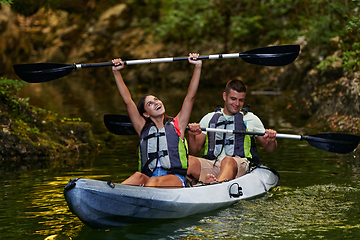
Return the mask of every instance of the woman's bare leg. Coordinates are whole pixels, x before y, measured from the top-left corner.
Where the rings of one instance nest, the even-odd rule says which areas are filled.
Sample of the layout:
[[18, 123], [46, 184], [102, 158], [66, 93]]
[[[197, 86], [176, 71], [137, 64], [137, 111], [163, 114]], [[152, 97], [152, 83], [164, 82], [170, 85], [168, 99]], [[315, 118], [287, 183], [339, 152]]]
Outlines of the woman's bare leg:
[[148, 181], [151, 178], [144, 174], [139, 172], [135, 172], [134, 174], [127, 179], [122, 182], [121, 184], [132, 185], [145, 185]]
[[158, 177], [151, 177], [145, 185], [147, 187], [155, 187], [172, 188], [176, 188], [183, 187], [182, 181], [176, 176], [172, 174], [167, 174], [169, 175], [166, 175]]

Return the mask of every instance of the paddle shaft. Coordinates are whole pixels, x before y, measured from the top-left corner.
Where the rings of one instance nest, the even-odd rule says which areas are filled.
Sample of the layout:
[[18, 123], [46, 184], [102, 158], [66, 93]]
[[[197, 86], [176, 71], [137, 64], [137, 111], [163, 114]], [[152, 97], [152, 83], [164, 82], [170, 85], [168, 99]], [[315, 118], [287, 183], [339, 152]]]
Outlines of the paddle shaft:
[[[351, 144], [352, 145], [356, 145], [356, 140], [344, 139], [332, 139], [315, 136], [308, 136], [298, 135], [288, 134], [276, 133], [276, 138], [294, 139], [299, 140], [305, 140], [309, 142], [313, 142], [331, 144], [338, 144], [347, 145]], [[203, 131], [214, 132], [226, 133], [243, 134], [248, 135], [263, 136], [266, 134], [264, 133], [256, 132], [252, 132], [233, 130], [227, 129], [207, 128], [199, 128]], [[350, 136], [354, 137], [355, 136], [349, 135], [347, 136], [351, 137]]]
[[[312, 146], [319, 149], [331, 152], [338, 153], [349, 153], [353, 151], [357, 148], [360, 141], [360, 136], [353, 135], [349, 134], [335, 133], [322, 133], [314, 135], [309, 136], [286, 134], [277, 133], [276, 136], [278, 138], [283, 138], [301, 140], [305, 140]], [[137, 134], [130, 120], [129, 116], [125, 115], [119, 115], [107, 114], [103, 116], [105, 125], [109, 131], [115, 134], [120, 135], [135, 135]], [[259, 136], [263, 136], [266, 134], [263, 132], [250, 132], [235, 130], [226, 129], [206, 128], [201, 128], [202, 131], [215, 132], [227, 133], [242, 134]]]
[[[208, 128], [199, 128], [203, 131], [214, 132], [227, 133], [242, 134], [249, 135], [264, 136], [265, 134], [266, 133], [254, 132], [241, 131], [226, 129]], [[305, 137], [301, 135], [284, 134], [278, 133], [276, 135], [277, 138], [284, 138], [301, 140]], [[189, 129], [188, 127], [187, 129]]]
[[[293, 52], [289, 53], [285, 53], [267, 54], [262, 54], [242, 53], [224, 54], [214, 55], [200, 56], [196, 59], [201, 60], [203, 60], [210, 59], [208, 60], [217, 59], [238, 58], [239, 57], [247, 59], [274, 58], [279, 58], [288, 56], [293, 54]], [[132, 60], [124, 61], [124, 65], [149, 64], [147, 63], [163, 63], [188, 60], [188, 58], [186, 57], [178, 57], [174, 58], [160, 58], [150, 59]], [[101, 67], [107, 66], [111, 66], [115, 65], [111, 62], [104, 62], [106, 63], [102, 63], [80, 64], [74, 64], [75, 68], [76, 69], [80, 68]]]
[[[112, 132], [116, 134], [122, 134], [121, 129], [131, 129], [129, 133], [136, 134], [135, 130], [133, 130], [133, 126], [131, 122], [130, 123], [130, 118], [126, 115], [118, 115], [108, 114], [104, 116], [104, 122], [107, 128]], [[330, 139], [323, 138], [315, 136], [305, 136], [301, 135], [287, 134], [277, 133], [276, 136], [278, 138], [282, 138], [300, 140], [314, 141], [332, 143], [348, 144], [348, 142], [342, 140]], [[207, 128], [199, 128], [203, 131], [213, 132], [228, 133], [241, 134], [257, 136], [263, 136], [266, 134], [263, 132], [253, 132], [234, 130], [229, 129]], [[352, 135], [343, 135], [346, 137], [355, 137]], [[186, 129], [188, 130], [191, 128], [187, 127]]]

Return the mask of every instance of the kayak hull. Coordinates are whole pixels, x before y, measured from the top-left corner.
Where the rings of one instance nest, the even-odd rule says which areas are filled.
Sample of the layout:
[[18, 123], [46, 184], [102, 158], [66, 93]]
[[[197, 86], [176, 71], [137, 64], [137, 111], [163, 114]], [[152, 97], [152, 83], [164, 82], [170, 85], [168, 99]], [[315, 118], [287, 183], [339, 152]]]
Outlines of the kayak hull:
[[229, 206], [241, 200], [249, 199], [264, 194], [272, 188], [276, 186], [279, 180], [279, 175], [273, 170], [266, 168], [258, 167], [251, 172], [239, 178], [229, 181], [221, 183], [183, 188], [170, 189], [152, 188], [119, 184], [109, 184], [105, 181], [94, 180], [90, 179], [71, 179], [65, 188], [64, 192], [65, 198], [71, 211], [84, 223], [89, 226], [95, 229], [125, 226], [143, 221], [149, 219], [163, 219], [180, 218], [195, 214], [211, 211], [220, 208]]

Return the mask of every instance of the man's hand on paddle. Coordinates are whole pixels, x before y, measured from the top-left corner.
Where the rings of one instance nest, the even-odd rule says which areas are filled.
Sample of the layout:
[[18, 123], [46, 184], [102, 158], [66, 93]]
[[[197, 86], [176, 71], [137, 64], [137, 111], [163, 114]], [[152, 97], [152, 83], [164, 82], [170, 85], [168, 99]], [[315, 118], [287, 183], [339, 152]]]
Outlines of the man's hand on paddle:
[[277, 132], [274, 130], [270, 129], [266, 129], [265, 131], [265, 135], [263, 136], [259, 136], [258, 135], [257, 140], [264, 149], [265, 151], [270, 152], [270, 153], [275, 151], [277, 147], [276, 134]]
[[276, 140], [276, 136], [277, 132], [274, 130], [270, 129], [266, 129], [265, 131], [265, 135], [263, 137], [266, 141], [270, 142], [274, 142]]

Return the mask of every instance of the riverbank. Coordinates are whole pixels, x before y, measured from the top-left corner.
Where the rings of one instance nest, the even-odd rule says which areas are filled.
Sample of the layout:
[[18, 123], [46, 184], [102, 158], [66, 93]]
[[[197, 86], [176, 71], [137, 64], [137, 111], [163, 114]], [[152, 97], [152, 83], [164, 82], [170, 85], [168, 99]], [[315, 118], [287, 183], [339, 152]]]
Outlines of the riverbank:
[[360, 134], [360, 71], [349, 70], [345, 65], [341, 57], [346, 54], [341, 44], [341, 40], [338, 36], [329, 40], [328, 47], [328, 54], [324, 55], [317, 49], [309, 46], [305, 38], [300, 37], [293, 43], [301, 45], [301, 51], [298, 58], [290, 65], [276, 69], [265, 68], [261, 70], [260, 76], [259, 80], [255, 81], [258, 90], [276, 90], [283, 93], [282, 97], [273, 103], [284, 118], [295, 126], [305, 128], [310, 132], [319, 131], [340, 132], [354, 134]]
[[25, 83], [20, 81], [1, 78], [0, 81], [0, 141], [0, 162], [8, 160], [19, 161], [32, 159], [33, 160], [45, 158], [55, 158], [60, 155], [67, 154], [85, 154], [96, 151], [101, 145], [100, 140], [96, 139], [91, 130], [91, 125], [82, 121], [78, 118], [69, 119], [65, 118], [59, 118], [56, 113], [29, 105], [27, 99], [17, 97], [16, 93]]

